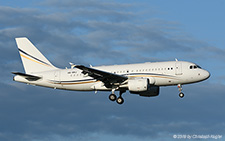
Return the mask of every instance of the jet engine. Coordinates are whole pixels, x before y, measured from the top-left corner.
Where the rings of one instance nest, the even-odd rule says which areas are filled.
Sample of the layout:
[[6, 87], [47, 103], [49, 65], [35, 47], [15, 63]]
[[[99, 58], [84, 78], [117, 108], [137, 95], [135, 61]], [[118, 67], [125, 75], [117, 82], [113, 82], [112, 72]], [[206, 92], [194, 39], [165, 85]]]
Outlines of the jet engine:
[[128, 88], [130, 92], [130, 93], [135, 94], [139, 94], [141, 96], [151, 97], [152, 96], [158, 96], [159, 94], [159, 86], [157, 86], [151, 83], [149, 79], [147, 78], [135, 78], [137, 79], [132, 79], [128, 80]]

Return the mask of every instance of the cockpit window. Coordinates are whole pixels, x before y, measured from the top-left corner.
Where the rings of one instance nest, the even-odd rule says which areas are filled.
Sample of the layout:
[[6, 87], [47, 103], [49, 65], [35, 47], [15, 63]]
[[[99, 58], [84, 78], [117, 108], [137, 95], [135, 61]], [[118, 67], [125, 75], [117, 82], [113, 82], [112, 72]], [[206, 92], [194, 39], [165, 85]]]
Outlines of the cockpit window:
[[191, 64], [190, 69], [195, 69], [200, 68], [201, 70], [201, 67], [197, 65], [192, 65]]

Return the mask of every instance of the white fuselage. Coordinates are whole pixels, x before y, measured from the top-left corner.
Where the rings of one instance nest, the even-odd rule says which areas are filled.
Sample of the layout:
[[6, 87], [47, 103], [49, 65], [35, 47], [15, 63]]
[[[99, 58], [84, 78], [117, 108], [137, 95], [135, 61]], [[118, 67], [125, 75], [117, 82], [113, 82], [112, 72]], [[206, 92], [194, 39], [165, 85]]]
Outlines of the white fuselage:
[[[151, 62], [137, 64], [117, 65], [105, 66], [93, 67], [93, 68], [107, 72], [126, 76], [130, 79], [141, 78], [148, 78], [151, 84], [158, 86], [167, 86], [181, 84], [186, 84], [198, 82], [202, 81], [206, 79], [210, 76], [209, 72], [201, 68], [195, 64], [190, 62], [180, 61], [171, 61], [167, 62], [159, 62], [149, 63]], [[26, 79], [18, 75], [14, 76], [14, 80], [17, 81], [34, 85], [49, 87], [57, 89], [74, 90], [78, 91], [107, 90], [112, 90], [112, 88], [106, 88], [103, 82], [97, 80], [82, 73], [82, 70], [75, 68], [69, 69], [56, 69], [52, 71], [48, 71], [35, 73], [31, 74], [34, 75], [42, 77], [42, 79], [33, 82]], [[124, 85], [120, 85], [121, 88], [129, 88], [125, 82]]]
[[[179, 95], [182, 99], [184, 96], [182, 89], [182, 85], [192, 83], [199, 82], [205, 80], [210, 76], [209, 72], [201, 68], [197, 65], [191, 62], [179, 61], [176, 58], [176, 61], [161, 62], [133, 64], [119, 65], [104, 66], [92, 67], [93, 66], [87, 67], [83, 65], [73, 65], [71, 62], [71, 69], [60, 69], [51, 64], [51, 62], [30, 42], [28, 38], [24, 37], [18, 37], [16, 41], [25, 72], [26, 73], [16, 72], [11, 72], [15, 74], [14, 79], [16, 81], [39, 86], [48, 87], [56, 89], [72, 90], [77, 91], [112, 91], [108, 98], [112, 101], [115, 101], [119, 104], [123, 104], [124, 100], [121, 95], [128, 90], [133, 94], [138, 94], [141, 96], [150, 97], [159, 95], [159, 86], [164, 86], [177, 85], [179, 89]], [[119, 97], [116, 96], [115, 91], [119, 91]]]

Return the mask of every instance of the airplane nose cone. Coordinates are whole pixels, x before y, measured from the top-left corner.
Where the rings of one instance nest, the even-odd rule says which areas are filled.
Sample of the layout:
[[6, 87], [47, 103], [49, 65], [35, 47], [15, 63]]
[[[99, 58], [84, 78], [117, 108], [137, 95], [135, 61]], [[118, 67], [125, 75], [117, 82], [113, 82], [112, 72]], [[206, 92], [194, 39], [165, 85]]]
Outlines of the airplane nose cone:
[[208, 79], [210, 77], [210, 73], [207, 71], [205, 69], [202, 76], [204, 77], [204, 80]]

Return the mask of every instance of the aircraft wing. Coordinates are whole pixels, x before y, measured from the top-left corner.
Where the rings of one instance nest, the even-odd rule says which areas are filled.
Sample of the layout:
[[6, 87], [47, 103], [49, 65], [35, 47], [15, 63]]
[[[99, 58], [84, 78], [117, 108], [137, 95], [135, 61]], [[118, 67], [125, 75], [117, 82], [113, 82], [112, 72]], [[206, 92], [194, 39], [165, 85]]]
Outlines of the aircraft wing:
[[102, 81], [105, 85], [107, 87], [113, 87], [111, 86], [116, 84], [114, 83], [121, 83], [128, 79], [129, 78], [125, 76], [112, 73], [111, 73], [104, 71], [92, 68], [83, 66], [84, 65], [76, 65], [76, 68], [80, 69], [84, 75], [87, 75], [95, 79]]

